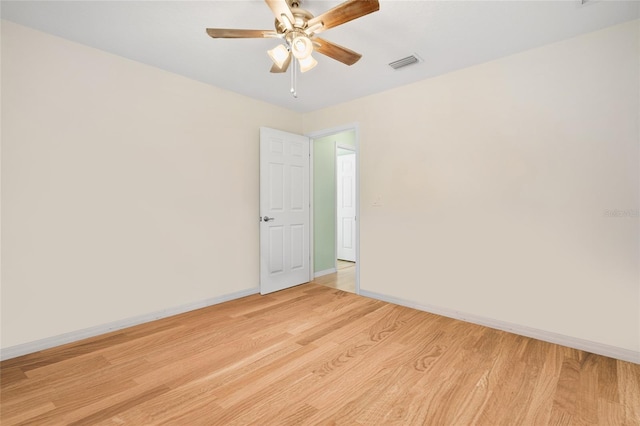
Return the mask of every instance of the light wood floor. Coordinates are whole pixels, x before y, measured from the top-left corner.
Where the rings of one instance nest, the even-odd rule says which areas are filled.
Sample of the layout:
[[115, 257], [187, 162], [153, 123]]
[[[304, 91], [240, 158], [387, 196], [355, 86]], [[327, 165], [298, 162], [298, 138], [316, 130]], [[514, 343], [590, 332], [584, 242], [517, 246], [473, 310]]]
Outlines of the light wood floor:
[[356, 270], [355, 263], [341, 260], [337, 260], [337, 273], [329, 274], [314, 279], [313, 283], [319, 284], [345, 291], [352, 293], [356, 293], [356, 279], [355, 274]]
[[162, 424], [185, 425], [291, 425], [305, 424], [390, 425], [576, 425], [581, 424], [640, 425], [640, 365], [611, 359], [382, 302], [316, 284], [307, 284], [266, 296], [252, 296], [7, 361], [1, 363], [1, 425], [143, 425]]

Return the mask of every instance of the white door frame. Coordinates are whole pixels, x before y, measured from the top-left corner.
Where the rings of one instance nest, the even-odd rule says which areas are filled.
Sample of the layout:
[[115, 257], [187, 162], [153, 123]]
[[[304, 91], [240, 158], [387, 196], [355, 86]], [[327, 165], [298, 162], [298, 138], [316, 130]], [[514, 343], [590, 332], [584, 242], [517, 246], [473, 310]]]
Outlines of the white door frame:
[[314, 220], [313, 213], [314, 209], [313, 202], [314, 198], [313, 187], [314, 180], [313, 159], [313, 155], [314, 139], [317, 139], [336, 134], [348, 131], [355, 131], [356, 173], [356, 239], [355, 244], [356, 256], [355, 293], [360, 294], [360, 230], [360, 158], [360, 132], [358, 123], [351, 123], [342, 126], [310, 132], [305, 134], [310, 140], [310, 224], [310, 274], [309, 281], [314, 280]]

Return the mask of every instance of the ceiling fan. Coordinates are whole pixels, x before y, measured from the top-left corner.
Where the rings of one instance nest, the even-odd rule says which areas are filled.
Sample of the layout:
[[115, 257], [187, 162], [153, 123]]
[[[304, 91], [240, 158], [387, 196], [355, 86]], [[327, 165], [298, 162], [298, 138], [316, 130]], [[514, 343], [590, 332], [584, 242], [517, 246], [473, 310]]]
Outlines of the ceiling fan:
[[305, 72], [316, 66], [317, 62], [311, 55], [314, 50], [347, 65], [353, 65], [363, 56], [351, 50], [328, 41], [317, 36], [317, 34], [350, 21], [379, 10], [379, 0], [349, 0], [315, 17], [309, 12], [299, 7], [300, 0], [264, 0], [275, 15], [275, 30], [224, 29], [218, 28], [207, 28], [207, 34], [213, 38], [279, 38], [284, 40], [285, 44], [272, 49], [267, 52], [274, 63], [271, 69], [271, 73], [282, 73], [287, 70], [292, 60], [292, 56], [296, 58], [300, 71]]

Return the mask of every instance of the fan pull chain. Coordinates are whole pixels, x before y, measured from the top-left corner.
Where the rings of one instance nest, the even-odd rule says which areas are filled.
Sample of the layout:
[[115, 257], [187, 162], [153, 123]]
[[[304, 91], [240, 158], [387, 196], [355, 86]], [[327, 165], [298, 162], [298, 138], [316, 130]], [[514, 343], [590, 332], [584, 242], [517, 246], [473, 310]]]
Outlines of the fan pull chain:
[[297, 60], [294, 58], [292, 58], [291, 77], [291, 87], [290, 91], [294, 98], [297, 98], [297, 87], [296, 89], [297, 83]]

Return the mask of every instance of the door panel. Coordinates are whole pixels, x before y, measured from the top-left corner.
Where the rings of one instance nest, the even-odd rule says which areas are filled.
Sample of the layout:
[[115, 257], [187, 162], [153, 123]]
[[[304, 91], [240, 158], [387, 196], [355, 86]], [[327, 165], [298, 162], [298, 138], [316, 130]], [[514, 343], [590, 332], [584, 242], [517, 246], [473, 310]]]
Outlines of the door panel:
[[268, 165], [269, 169], [268, 184], [269, 204], [269, 208], [274, 212], [278, 211], [279, 212], [284, 210], [284, 168], [282, 164], [277, 164], [271, 163]]
[[265, 294], [309, 281], [310, 269], [309, 247], [310, 235], [309, 192], [309, 139], [303, 136], [266, 128], [260, 128], [260, 137], [260, 293]]
[[355, 239], [355, 215], [356, 211], [355, 194], [356, 184], [355, 180], [356, 172], [355, 168], [356, 164], [355, 157], [355, 153], [346, 155], [338, 155], [336, 164], [337, 176], [337, 258], [343, 260], [351, 261], [355, 262], [356, 258]]

